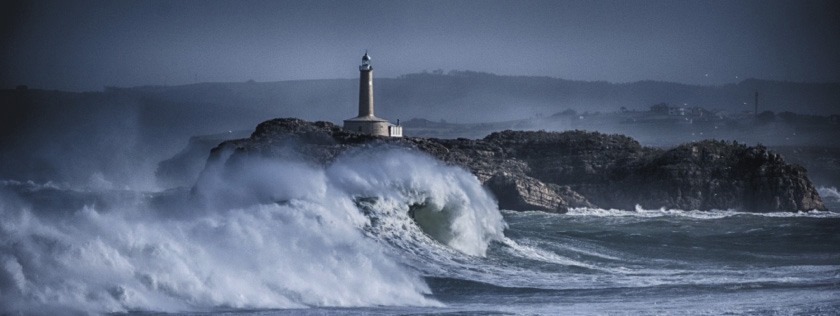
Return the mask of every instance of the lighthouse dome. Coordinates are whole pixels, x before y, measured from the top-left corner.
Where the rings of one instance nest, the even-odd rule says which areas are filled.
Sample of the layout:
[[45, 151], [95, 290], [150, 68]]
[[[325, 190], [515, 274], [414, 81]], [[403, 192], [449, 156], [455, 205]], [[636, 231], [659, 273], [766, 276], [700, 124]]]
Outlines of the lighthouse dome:
[[370, 56], [366, 53], [368, 52], [366, 52], [362, 59], [364, 61], [370, 61]]

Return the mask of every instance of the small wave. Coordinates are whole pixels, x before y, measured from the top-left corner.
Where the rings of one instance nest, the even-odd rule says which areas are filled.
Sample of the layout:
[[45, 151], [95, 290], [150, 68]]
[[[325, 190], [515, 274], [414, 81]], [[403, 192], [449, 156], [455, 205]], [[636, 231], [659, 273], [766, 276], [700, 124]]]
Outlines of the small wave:
[[10, 179], [2, 179], [0, 182], [0, 186], [4, 187], [13, 188], [18, 188], [23, 189], [29, 191], [36, 191], [46, 189], [66, 190], [69, 189], [69, 186], [65, 184], [58, 184], [51, 181], [48, 181], [44, 183], [38, 183], [32, 180], [22, 181]]
[[593, 265], [561, 256], [552, 252], [529, 246], [521, 245], [513, 240], [506, 237], [502, 242], [510, 248], [512, 253], [517, 256], [533, 260], [569, 266], [576, 266], [594, 270], [602, 270], [602, 269]]
[[715, 209], [707, 211], [693, 210], [668, 209], [664, 208], [656, 209], [645, 209], [638, 205], [634, 210], [607, 209], [593, 208], [575, 208], [571, 209], [564, 215], [571, 216], [617, 217], [635, 217], [646, 218], [669, 217], [684, 217], [696, 219], [718, 219], [736, 216], [788, 217], [836, 218], [840, 218], [840, 213], [813, 210], [809, 211], [787, 212], [756, 213], [750, 212], [743, 212], [732, 210], [719, 210]]

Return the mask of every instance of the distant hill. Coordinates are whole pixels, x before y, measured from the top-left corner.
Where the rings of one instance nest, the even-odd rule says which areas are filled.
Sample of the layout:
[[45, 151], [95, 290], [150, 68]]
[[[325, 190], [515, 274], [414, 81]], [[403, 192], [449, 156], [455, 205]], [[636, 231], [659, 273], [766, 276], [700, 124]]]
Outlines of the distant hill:
[[[421, 73], [405, 75], [398, 78], [375, 78], [376, 115], [390, 119], [420, 117], [436, 120], [442, 119], [466, 122], [486, 122], [525, 118], [540, 114], [548, 115], [570, 108], [582, 112], [612, 112], [622, 108], [644, 110], [657, 103], [684, 104], [734, 112], [752, 111], [754, 107], [754, 92], [759, 91], [759, 111], [793, 111], [798, 113], [823, 115], [840, 114], [840, 83], [798, 83], [748, 79], [735, 84], [719, 86], [704, 86], [652, 81], [620, 83], [577, 81], [546, 77], [504, 76], [468, 71], [453, 71], [447, 74], [437, 73]], [[250, 83], [211, 83], [166, 87], [161, 86], [129, 88], [130, 91], [142, 93], [166, 100], [184, 103], [223, 104], [234, 107], [282, 113], [277, 116], [295, 116], [315, 120], [326, 120], [337, 122], [355, 115], [358, 94], [357, 79], [335, 79]]]
[[[382, 100], [390, 111], [393, 106], [406, 107], [398, 111], [411, 111], [409, 117], [425, 117], [431, 119], [460, 119], [474, 122], [499, 121], [525, 117], [540, 113], [548, 115], [569, 108], [582, 112], [587, 111], [613, 112], [623, 108], [645, 110], [654, 104], [662, 102], [681, 105], [700, 106], [709, 109], [723, 109], [736, 112], [753, 109], [754, 92], [759, 91], [759, 111], [793, 111], [798, 113], [827, 115], [840, 113], [840, 84], [818, 84], [779, 82], [751, 79], [735, 84], [720, 86], [697, 86], [663, 82], [645, 81], [622, 84], [576, 81], [544, 77], [518, 77], [469, 72], [453, 72], [447, 75], [421, 74], [407, 75], [397, 79], [384, 79], [377, 83], [377, 88], [382, 91]], [[490, 121], [481, 117], [491, 117]], [[399, 116], [406, 115], [396, 111]], [[438, 117], [431, 116], [439, 113]]]

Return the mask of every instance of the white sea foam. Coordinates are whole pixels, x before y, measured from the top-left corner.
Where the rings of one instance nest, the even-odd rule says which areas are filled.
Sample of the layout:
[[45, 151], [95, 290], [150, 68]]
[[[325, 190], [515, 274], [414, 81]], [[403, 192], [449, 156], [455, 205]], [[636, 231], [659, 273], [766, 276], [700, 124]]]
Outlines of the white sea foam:
[[14, 187], [18, 187], [22, 188], [26, 190], [33, 191], [45, 189], [67, 189], [70, 187], [65, 184], [57, 184], [50, 181], [43, 183], [37, 183], [31, 180], [25, 181], [12, 180], [8, 179], [0, 180], [0, 187], [5, 187], [9, 186]]
[[561, 216], [585, 216], [608, 217], [640, 217], [644, 218], [667, 217], [684, 217], [696, 219], [717, 219], [735, 216], [752, 216], [775, 217], [802, 217], [825, 218], [840, 218], [840, 213], [813, 210], [809, 211], [757, 213], [751, 212], [743, 212], [732, 210], [718, 210], [716, 209], [707, 211], [693, 210], [688, 211], [684, 210], [660, 208], [661, 209], [644, 209], [637, 205], [635, 210], [605, 209], [595, 208], [573, 208]]
[[504, 244], [508, 246], [512, 253], [519, 257], [527, 258], [533, 260], [569, 266], [576, 266], [596, 270], [605, 270], [597, 266], [587, 263], [581, 261], [575, 260], [558, 255], [553, 252], [544, 250], [537, 247], [522, 245], [508, 238], [504, 238]]
[[[0, 200], [0, 312], [39, 313], [153, 311], [189, 311], [222, 308], [293, 308], [313, 306], [441, 305], [425, 297], [429, 289], [415, 270], [406, 268], [384, 244], [406, 232], [412, 235], [408, 242], [418, 242], [472, 256], [483, 256], [490, 242], [503, 239], [504, 223], [491, 195], [481, 187], [477, 179], [464, 170], [439, 164], [435, 159], [398, 150], [378, 150], [345, 155], [325, 170], [297, 162], [250, 159], [237, 167], [228, 161], [209, 166], [196, 188], [194, 198], [204, 203], [182, 203], [172, 209], [160, 210], [133, 203], [106, 208], [91, 206], [60, 214], [47, 214], [13, 198]], [[420, 226], [415, 226], [407, 213], [411, 204]], [[411, 226], [406, 229], [387, 229], [387, 225]], [[15, 195], [2, 191], [0, 197]]]

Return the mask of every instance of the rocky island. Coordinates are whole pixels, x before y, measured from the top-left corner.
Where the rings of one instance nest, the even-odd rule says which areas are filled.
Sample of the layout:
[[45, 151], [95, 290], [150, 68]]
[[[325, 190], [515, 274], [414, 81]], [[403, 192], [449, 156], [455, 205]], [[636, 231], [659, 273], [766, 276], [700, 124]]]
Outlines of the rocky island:
[[249, 138], [224, 141], [211, 151], [207, 165], [225, 163], [242, 155], [255, 155], [268, 158], [298, 158], [313, 164], [328, 165], [347, 149], [369, 146], [397, 146], [426, 153], [448, 164], [460, 166], [474, 174], [497, 198], [500, 208], [520, 211], [533, 210], [563, 213], [570, 208], [585, 207], [632, 209], [637, 205], [646, 208], [668, 208], [688, 210], [732, 209], [751, 212], [827, 210], [803, 167], [786, 163], [783, 157], [760, 145], [752, 147], [741, 144], [710, 140], [683, 144], [667, 150], [641, 146], [637, 141], [625, 136], [579, 131], [556, 132], [534, 131], [511, 131], [495, 132], [481, 139], [396, 138], [366, 135], [347, 131], [332, 123], [320, 121], [315, 123], [293, 118], [279, 118], [260, 123]]

